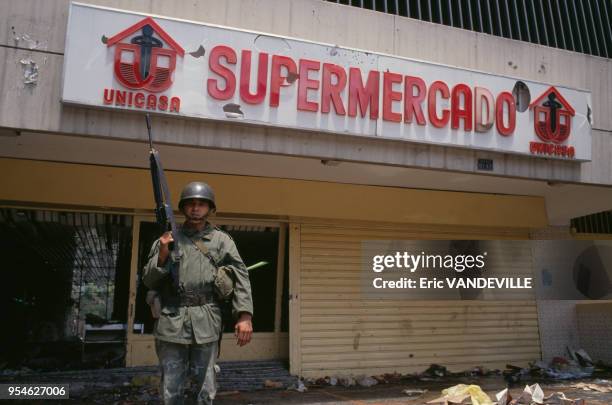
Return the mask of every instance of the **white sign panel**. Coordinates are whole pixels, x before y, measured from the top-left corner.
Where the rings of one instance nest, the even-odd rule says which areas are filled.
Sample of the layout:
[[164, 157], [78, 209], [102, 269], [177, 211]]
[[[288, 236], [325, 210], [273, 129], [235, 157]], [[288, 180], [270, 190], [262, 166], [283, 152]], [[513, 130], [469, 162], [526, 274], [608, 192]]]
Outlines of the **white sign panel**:
[[401, 140], [562, 159], [591, 160], [591, 104], [589, 92], [391, 56], [216, 26], [73, 3], [70, 9], [65, 55], [62, 102], [120, 110], [132, 110], [223, 121], [241, 121], [254, 124], [360, 136]]

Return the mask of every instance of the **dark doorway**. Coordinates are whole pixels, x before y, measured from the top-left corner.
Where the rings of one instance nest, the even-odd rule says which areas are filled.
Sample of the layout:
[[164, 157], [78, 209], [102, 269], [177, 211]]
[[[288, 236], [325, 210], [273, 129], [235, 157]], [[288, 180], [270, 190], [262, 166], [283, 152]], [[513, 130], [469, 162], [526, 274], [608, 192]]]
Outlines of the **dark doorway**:
[[[273, 332], [275, 327], [276, 289], [279, 241], [279, 227], [269, 226], [246, 225], [218, 225], [218, 227], [229, 234], [233, 239], [246, 266], [250, 266], [259, 263], [266, 263], [249, 272], [253, 294], [254, 313], [254, 332]], [[152, 333], [154, 322], [149, 308], [145, 301], [147, 288], [141, 281], [142, 270], [153, 242], [160, 236], [160, 230], [155, 222], [140, 222], [139, 255], [138, 267], [139, 273], [136, 302], [135, 325], [143, 325], [143, 333]], [[234, 323], [229, 311], [225, 311], [224, 317], [225, 333], [233, 332]]]
[[0, 355], [0, 363], [11, 369], [55, 370], [100, 367], [119, 367], [124, 363], [132, 232], [131, 217], [122, 215], [2, 208], [0, 212], [0, 253], [4, 259], [3, 280], [0, 286], [4, 309], [0, 318], [3, 325], [12, 325], [0, 331], [0, 344], [4, 349]]

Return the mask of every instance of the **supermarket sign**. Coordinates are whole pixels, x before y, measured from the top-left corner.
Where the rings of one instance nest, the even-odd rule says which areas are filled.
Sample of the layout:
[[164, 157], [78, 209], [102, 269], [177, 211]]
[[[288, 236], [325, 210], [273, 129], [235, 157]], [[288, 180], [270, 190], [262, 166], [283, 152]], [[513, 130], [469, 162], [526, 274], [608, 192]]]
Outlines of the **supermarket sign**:
[[591, 159], [591, 97], [589, 92], [408, 59], [301, 40], [76, 3], [71, 3], [65, 54], [62, 102], [118, 110], [129, 110], [221, 121], [239, 121], [252, 124], [375, 138], [391, 139], [543, 157], [586, 161]]

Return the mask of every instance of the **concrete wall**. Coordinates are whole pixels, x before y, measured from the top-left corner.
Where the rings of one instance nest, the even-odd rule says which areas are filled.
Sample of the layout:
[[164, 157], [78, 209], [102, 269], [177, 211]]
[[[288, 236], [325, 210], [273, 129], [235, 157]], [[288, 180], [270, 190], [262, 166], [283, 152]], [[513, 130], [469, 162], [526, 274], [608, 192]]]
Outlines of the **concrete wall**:
[[[609, 156], [612, 149], [612, 68], [610, 60], [496, 37], [371, 11], [313, 0], [172, 1], [152, 0], [133, 1], [87, 0], [88, 3], [236, 27], [420, 59], [560, 85], [589, 89], [592, 93], [594, 121], [593, 135], [593, 161], [588, 163], [568, 162], [400, 142], [219, 123], [165, 118], [157, 132], [167, 134], [166, 143], [205, 147], [376, 163], [476, 173], [476, 157], [494, 158], [496, 175], [539, 179], [612, 185], [612, 168]], [[144, 139], [141, 116], [62, 106], [59, 100], [60, 96], [64, 43], [69, 1], [22, 0], [5, 2], [0, 5], [0, 91], [0, 127], [57, 133], [129, 139]], [[39, 68], [36, 85], [24, 83], [25, 62], [31, 59]]]

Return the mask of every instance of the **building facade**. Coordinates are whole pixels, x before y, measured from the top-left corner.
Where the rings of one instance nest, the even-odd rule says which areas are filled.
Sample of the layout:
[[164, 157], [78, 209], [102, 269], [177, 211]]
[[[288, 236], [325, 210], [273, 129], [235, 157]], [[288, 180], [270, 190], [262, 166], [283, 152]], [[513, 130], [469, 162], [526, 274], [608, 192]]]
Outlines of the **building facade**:
[[[184, 183], [197, 180], [208, 182], [216, 190], [219, 210], [214, 222], [233, 235], [248, 265], [262, 260], [269, 263], [251, 274], [255, 294], [254, 343], [237, 350], [227, 335], [221, 352], [224, 360], [289, 359], [291, 373], [307, 376], [419, 371], [436, 362], [457, 370], [478, 365], [496, 367], [547, 358], [578, 340], [574, 302], [543, 305], [533, 301], [373, 301], [362, 298], [359, 287], [361, 241], [372, 239], [514, 239], [579, 237], [569, 227], [572, 219], [610, 210], [612, 199], [612, 66], [609, 58], [562, 49], [358, 7], [313, 0], [171, 1], [61, 1], [25, 0], [2, 3], [0, 99], [0, 203], [4, 233], [18, 235], [5, 245], [15, 272], [7, 289], [15, 319], [26, 319], [18, 335], [31, 342], [78, 340], [84, 353], [97, 342], [120, 342], [128, 366], [156, 364], [151, 326], [138, 273], [147, 250], [156, 234], [143, 112], [153, 113], [153, 131], [175, 202]], [[361, 84], [352, 99], [347, 89], [335, 91], [344, 79], [351, 90], [357, 65]], [[236, 74], [247, 59], [252, 76]], [[366, 83], [366, 73], [376, 70], [379, 78]], [[415, 79], [410, 88], [402, 74]], [[271, 73], [260, 75], [265, 64]], [[95, 30], [106, 23], [108, 31]]]

